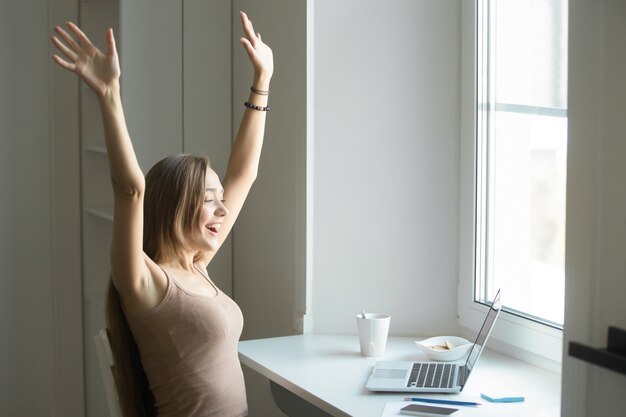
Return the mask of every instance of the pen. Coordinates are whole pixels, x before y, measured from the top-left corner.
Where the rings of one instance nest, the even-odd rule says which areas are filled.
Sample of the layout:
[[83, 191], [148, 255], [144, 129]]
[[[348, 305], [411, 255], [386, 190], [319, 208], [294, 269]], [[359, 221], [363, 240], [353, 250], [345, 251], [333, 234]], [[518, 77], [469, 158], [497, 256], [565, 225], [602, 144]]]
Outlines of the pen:
[[405, 401], [416, 401], [429, 403], [440, 404], [454, 405], [463, 406], [476, 406], [481, 405], [481, 403], [452, 400], [435, 399], [429, 398], [407, 397], [409, 398], [405, 398]]

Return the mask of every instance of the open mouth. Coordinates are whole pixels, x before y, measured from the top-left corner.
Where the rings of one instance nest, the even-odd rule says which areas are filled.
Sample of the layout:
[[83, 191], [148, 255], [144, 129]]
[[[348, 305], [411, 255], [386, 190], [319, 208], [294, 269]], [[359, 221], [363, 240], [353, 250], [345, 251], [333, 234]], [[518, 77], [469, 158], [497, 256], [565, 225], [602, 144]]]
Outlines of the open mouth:
[[207, 229], [212, 233], [217, 235], [221, 226], [222, 225], [218, 223], [216, 224], [212, 224], [207, 226]]

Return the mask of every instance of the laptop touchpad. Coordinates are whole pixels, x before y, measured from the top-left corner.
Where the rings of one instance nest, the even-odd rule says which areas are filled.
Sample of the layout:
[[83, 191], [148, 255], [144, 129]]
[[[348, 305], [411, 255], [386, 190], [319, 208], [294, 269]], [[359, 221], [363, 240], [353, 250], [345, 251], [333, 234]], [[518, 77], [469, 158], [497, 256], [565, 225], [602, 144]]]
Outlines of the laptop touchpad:
[[407, 372], [407, 370], [397, 369], [376, 369], [374, 373], [374, 378], [391, 379], [405, 379]]

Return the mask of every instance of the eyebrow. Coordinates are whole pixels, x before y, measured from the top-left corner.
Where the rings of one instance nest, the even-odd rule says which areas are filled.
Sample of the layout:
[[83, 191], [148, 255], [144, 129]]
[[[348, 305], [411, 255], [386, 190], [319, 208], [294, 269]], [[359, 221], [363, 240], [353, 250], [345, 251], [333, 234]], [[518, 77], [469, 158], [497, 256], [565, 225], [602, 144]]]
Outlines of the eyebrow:
[[224, 189], [219, 190], [216, 188], [206, 188], [205, 191], [210, 191], [215, 192], [220, 191], [220, 193], [224, 193]]

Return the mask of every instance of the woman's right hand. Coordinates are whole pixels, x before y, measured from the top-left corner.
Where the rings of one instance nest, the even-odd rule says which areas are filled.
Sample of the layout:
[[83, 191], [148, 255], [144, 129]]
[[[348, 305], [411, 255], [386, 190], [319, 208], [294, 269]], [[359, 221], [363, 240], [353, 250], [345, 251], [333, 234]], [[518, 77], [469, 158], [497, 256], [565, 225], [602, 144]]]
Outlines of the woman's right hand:
[[254, 69], [255, 82], [261, 83], [255, 87], [265, 90], [269, 85], [269, 81], [272, 77], [274, 65], [273, 58], [273, 53], [270, 47], [262, 41], [260, 33], [256, 33], [251, 22], [246, 13], [241, 11], [240, 15], [245, 36], [240, 38], [241, 43], [244, 45]]
[[67, 25], [77, 41], [60, 26], [55, 26], [55, 32], [64, 42], [56, 36], [52, 36], [51, 41], [65, 57], [65, 59], [56, 54], [53, 55], [54, 61], [63, 68], [76, 74], [93, 90], [100, 95], [105, 95], [113, 89], [119, 88], [120, 66], [112, 29], [108, 30], [106, 34], [107, 48], [106, 54], [102, 53], [74, 23], [68, 21]]

